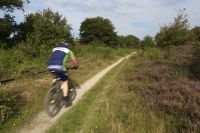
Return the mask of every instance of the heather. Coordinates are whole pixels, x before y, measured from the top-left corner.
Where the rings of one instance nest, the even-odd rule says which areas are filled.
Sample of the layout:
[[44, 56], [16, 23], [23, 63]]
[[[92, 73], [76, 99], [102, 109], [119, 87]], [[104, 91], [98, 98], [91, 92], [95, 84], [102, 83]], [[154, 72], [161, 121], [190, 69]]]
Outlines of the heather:
[[[200, 129], [200, 120], [199, 122], [200, 114], [200, 82], [197, 80], [193, 80], [192, 76], [189, 72], [188, 65], [189, 67], [189, 63], [191, 56], [191, 46], [187, 45], [185, 46], [181, 46], [172, 48], [171, 50], [173, 54], [170, 60], [143, 60], [138, 66], [138, 70], [136, 74], [132, 75], [132, 77], [128, 76], [128, 80], [134, 80], [135, 84], [128, 89], [131, 91], [133, 91], [140, 95], [142, 103], [146, 110], [150, 110], [155, 111], [159, 117], [165, 117], [166, 121], [170, 121], [166, 126], [166, 132], [198, 132]], [[145, 83], [141, 86], [137, 84], [141, 82]]]

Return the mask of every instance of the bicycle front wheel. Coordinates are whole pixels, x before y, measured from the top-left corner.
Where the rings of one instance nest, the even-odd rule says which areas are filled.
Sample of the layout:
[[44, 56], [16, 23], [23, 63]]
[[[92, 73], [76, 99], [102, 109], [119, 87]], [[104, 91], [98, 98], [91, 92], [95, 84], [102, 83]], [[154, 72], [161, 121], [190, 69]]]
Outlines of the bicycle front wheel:
[[77, 94], [76, 89], [72, 88], [74, 89], [70, 89], [69, 92], [70, 102], [72, 102], [75, 98]]
[[58, 115], [58, 113], [62, 107], [62, 90], [58, 88], [54, 87], [52, 87], [48, 92], [45, 98], [45, 108], [48, 115], [52, 117], [56, 115], [57, 113]]
[[71, 102], [75, 99], [76, 95], [77, 95], [75, 82], [73, 80], [69, 79], [68, 84], [69, 82], [69, 92], [70, 102]]

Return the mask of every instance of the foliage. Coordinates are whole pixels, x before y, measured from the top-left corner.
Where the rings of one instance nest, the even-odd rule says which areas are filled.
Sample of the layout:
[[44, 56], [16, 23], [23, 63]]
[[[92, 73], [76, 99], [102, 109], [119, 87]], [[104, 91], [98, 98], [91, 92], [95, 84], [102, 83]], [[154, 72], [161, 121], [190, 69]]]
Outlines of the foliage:
[[86, 44], [94, 42], [99, 42], [105, 44], [109, 46], [115, 46], [117, 41], [117, 36], [113, 29], [115, 29], [113, 25], [109, 19], [105, 19], [101, 17], [98, 17], [94, 18], [88, 18], [84, 20], [81, 24], [80, 29], [80, 42]]
[[16, 33], [13, 37], [14, 44], [15, 43], [19, 43], [23, 41], [25, 42], [27, 38], [30, 34], [34, 32], [34, 21], [36, 21], [36, 19], [34, 15], [35, 14], [30, 14], [26, 16], [25, 15], [25, 19], [24, 22], [22, 22], [16, 26]]
[[22, 106], [24, 103], [23, 99], [20, 95], [15, 92], [11, 92], [3, 91], [1, 89], [0, 94], [0, 126], [11, 118], [18, 115], [20, 112], [20, 110]]
[[44, 70], [46, 66], [47, 59], [50, 55], [50, 51], [42, 49], [41, 51], [46, 51], [40, 54], [43, 54], [37, 58], [33, 58], [33, 57], [36, 52], [30, 50], [36, 50], [29, 47], [31, 45], [21, 44], [20, 47], [15, 47], [11, 49], [7, 50], [0, 49], [0, 79], [6, 79], [10, 77], [17, 77], [27, 75], [31, 75]]
[[145, 36], [141, 42], [141, 45], [142, 49], [146, 48], [155, 47], [156, 46], [154, 40], [152, 39], [154, 38], [148, 35], [146, 36]]
[[[180, 69], [175, 70], [171, 65], [167, 65], [167, 63], [161, 62], [152, 62], [146, 66], [141, 69], [135, 77], [141, 81], [148, 79], [155, 82], [150, 86], [145, 88], [140, 91], [140, 94], [144, 105], [147, 110], [155, 110], [159, 114], [163, 116], [163, 113], [172, 116], [173, 118], [169, 124], [166, 124], [166, 128], [168, 132], [198, 132], [200, 127], [199, 122], [200, 115], [199, 108], [199, 88], [200, 84], [197, 82], [191, 81], [188, 79], [183, 79], [182, 75], [180, 75]], [[171, 117], [165, 116], [169, 119]]]
[[187, 42], [191, 40], [191, 36], [189, 31], [188, 28], [189, 26], [188, 21], [187, 14], [184, 13], [184, 10], [179, 10], [178, 14], [177, 15], [174, 19], [174, 22], [169, 24], [166, 24], [160, 28], [160, 31], [155, 37], [156, 44], [160, 47], [169, 47], [173, 45], [183, 45], [187, 43]]
[[13, 46], [10, 44], [13, 44], [11, 36], [15, 34], [16, 32], [16, 27], [17, 25], [14, 19], [14, 16], [11, 15], [10, 12], [14, 12], [15, 9], [19, 10], [23, 10], [23, 6], [25, 3], [29, 3], [29, 1], [27, 0], [1, 0], [0, 3], [0, 10], [4, 11], [4, 17], [2, 18], [0, 18], [0, 42], [6, 43], [6, 45], [0, 45], [1, 48], [9, 48]]
[[29, 3], [29, 0], [1, 0], [0, 3], [0, 9], [5, 11], [8, 12], [12, 12], [16, 9], [21, 10], [23, 10], [23, 5], [25, 2]]
[[[3, 18], [0, 18], [0, 42], [5, 43], [9, 43], [9, 41], [11, 33], [13, 33], [13, 32], [15, 28], [16, 24], [14, 20], [14, 17], [12, 17], [8, 14], [5, 14]], [[0, 45], [1, 48], [5, 48], [9, 47], [8, 45], [4, 46]]]
[[[71, 27], [67, 24], [67, 20], [60, 15], [59, 14], [58, 12], [55, 13], [53, 12], [49, 9], [47, 9], [42, 12], [38, 12], [34, 14], [30, 14], [26, 16], [25, 21], [25, 22], [20, 24], [20, 25], [22, 29], [19, 31], [18, 36], [18, 40], [25, 39], [26, 42], [28, 47], [31, 48], [28, 50], [32, 50], [30, 52], [33, 57], [35, 57], [39, 56], [42, 52], [42, 50], [47, 50], [47, 51], [56, 45], [59, 41], [63, 40], [67, 40], [70, 43], [74, 42], [73, 41], [72, 37], [71, 32], [70, 33]], [[28, 29], [26, 28], [30, 27], [30, 29]]]
[[193, 46], [193, 48], [192, 53], [193, 57], [191, 61], [190, 68], [191, 71], [196, 78], [200, 79], [200, 42], [196, 42]]
[[[164, 115], [164, 120], [169, 122], [165, 124], [165, 132], [198, 132], [200, 128], [199, 120], [200, 116], [199, 107], [199, 97], [200, 93], [199, 92], [200, 82], [190, 79], [190, 75], [188, 69], [189, 59], [190, 61], [191, 46], [186, 45], [184, 46], [179, 46], [173, 47], [172, 52], [173, 56], [172, 60], [161, 60], [157, 61], [153, 60], [154, 61], [145, 60], [149, 58], [144, 58], [140, 56], [139, 62], [141, 63], [136, 67], [141, 68], [135, 74], [131, 75], [127, 80], [127, 82], [131, 82], [132, 79], [137, 83], [139, 82], [141, 86], [137, 86], [137, 84], [133, 84], [129, 87], [131, 92], [135, 92], [141, 96], [142, 102], [147, 111], [154, 111], [161, 119]], [[143, 86], [147, 82], [151, 83], [146, 86]]]
[[23, 55], [22, 51], [14, 48], [10, 50], [0, 50], [0, 74], [5, 75], [3, 74], [11, 75], [11, 73], [14, 74], [14, 73], [17, 74], [17, 71], [20, 66], [26, 58], [24, 57], [27, 57]]
[[191, 29], [191, 32], [195, 35], [195, 39], [196, 41], [200, 41], [200, 26], [195, 26], [195, 27]]
[[135, 48], [140, 48], [141, 47], [140, 44], [140, 39], [133, 35], [129, 35], [125, 36], [119, 36], [118, 39], [118, 43], [120, 47], [124, 47]]
[[144, 50], [142, 54], [145, 58], [153, 60], [162, 60], [164, 57], [164, 55], [162, 51], [160, 50], [162, 49], [156, 48], [148, 48]]

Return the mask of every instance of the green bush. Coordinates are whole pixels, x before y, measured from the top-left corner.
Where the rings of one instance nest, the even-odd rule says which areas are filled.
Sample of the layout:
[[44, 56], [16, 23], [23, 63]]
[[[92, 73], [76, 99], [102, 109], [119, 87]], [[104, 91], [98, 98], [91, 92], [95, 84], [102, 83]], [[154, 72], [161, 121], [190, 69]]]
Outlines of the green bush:
[[143, 51], [143, 56], [148, 59], [155, 60], [163, 59], [164, 57], [164, 55], [162, 51], [160, 50], [162, 49], [156, 48], [149, 48]]
[[11, 50], [3, 51], [5, 50], [0, 50], [0, 63], [1, 61], [0, 66], [0, 73], [5, 73], [3, 74], [7, 73], [8, 75], [12, 72], [10, 71], [15, 71], [17, 66], [18, 66], [18, 63], [20, 63], [20, 59], [19, 57], [20, 55], [15, 52], [13, 51], [15, 50]]
[[118, 36], [118, 46], [122, 47], [133, 48], [141, 48], [140, 43], [140, 39], [133, 35], [128, 35], [126, 36]]
[[200, 42], [198, 42], [194, 44], [192, 52], [193, 57], [191, 61], [190, 68], [190, 70], [192, 73], [196, 78], [200, 79]]
[[21, 75], [28, 74], [32, 74], [45, 70], [44, 68], [46, 67], [47, 62], [47, 58], [49, 58], [51, 52], [50, 51], [46, 49], [46, 50], [41, 49], [41, 55], [36, 58], [33, 58], [33, 55], [27, 53], [26, 49], [25, 51], [24, 49], [26, 45], [24, 46], [19, 46], [8, 50], [4, 50], [0, 49], [0, 76], [1, 74], [0, 78], [3, 77], [5, 77], [1, 79], [4, 79], [8, 77], [17, 77]]
[[0, 92], [0, 125], [4, 123], [10, 119], [11, 118], [15, 116], [19, 115], [20, 111], [20, 108], [21, 110], [23, 103], [24, 105], [24, 101], [22, 97], [15, 92], [1, 91]]
[[142, 49], [153, 47], [157, 46], [156, 45], [154, 41], [153, 37], [152, 37], [148, 35], [146, 36], [145, 36], [141, 42], [141, 45]]
[[23, 52], [17, 48], [12, 48], [14, 49], [6, 50], [0, 50], [0, 73], [6, 76], [7, 75], [13, 75], [17, 74], [18, 71], [21, 65], [22, 64], [23, 64], [25, 60], [27, 60], [26, 56], [22, 54], [24, 53]]

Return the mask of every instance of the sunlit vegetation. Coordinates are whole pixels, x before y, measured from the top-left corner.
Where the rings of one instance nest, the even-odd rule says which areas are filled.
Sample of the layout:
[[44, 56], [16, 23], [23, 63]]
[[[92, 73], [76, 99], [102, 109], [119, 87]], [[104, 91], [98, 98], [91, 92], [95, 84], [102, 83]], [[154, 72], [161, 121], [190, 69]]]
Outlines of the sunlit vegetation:
[[[46, 71], [46, 65], [52, 49], [60, 41], [67, 40], [78, 59], [79, 65], [79, 69], [71, 74], [80, 84], [104, 67], [115, 61], [119, 58], [136, 50], [140, 51], [137, 58], [131, 58], [130, 62], [126, 62], [126, 66], [121, 66], [121, 70], [117, 71], [115, 77], [111, 78], [110, 82], [119, 80], [114, 88], [110, 87], [110, 95], [104, 95], [107, 101], [103, 105], [105, 110], [102, 110], [101, 115], [105, 115], [105, 119], [101, 119], [97, 129], [92, 129], [92, 131], [116, 131], [128, 132], [130, 129], [136, 132], [144, 132], [148, 130], [155, 132], [180, 132], [199, 131], [200, 126], [198, 120], [199, 116], [199, 96], [200, 62], [200, 29], [198, 25], [190, 30], [188, 16], [184, 10], [180, 10], [177, 14], [172, 23], [166, 24], [160, 27], [160, 30], [154, 38], [148, 35], [141, 40], [134, 35], [118, 36], [113, 24], [109, 19], [101, 17], [87, 18], [81, 23], [80, 32], [80, 38], [73, 38], [71, 32], [71, 28], [66, 18], [58, 13], [48, 9], [26, 15], [24, 21], [18, 24], [15, 21], [11, 13], [17, 10], [23, 11], [24, 4], [29, 3], [29, 0], [17, 0], [9, 1], [3, 0], [0, 4], [0, 10], [4, 14], [0, 21], [0, 81], [10, 79], [18, 79], [7, 85], [0, 85], [0, 132], [7, 132], [16, 128], [29, 120], [43, 108], [41, 105], [46, 92], [50, 86], [50, 76]], [[160, 123], [158, 130], [155, 130], [154, 124]], [[146, 109], [151, 110], [153, 115], [146, 113]], [[104, 86], [114, 86], [108, 82]], [[104, 126], [104, 122], [113, 124]], [[123, 106], [121, 106], [120, 100], [124, 102]], [[140, 125], [144, 130], [139, 129]], [[131, 111], [139, 115], [130, 113]], [[120, 71], [121, 75], [117, 75]], [[115, 102], [112, 102], [113, 97]]]

